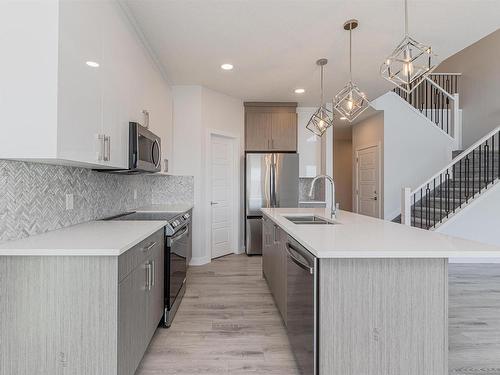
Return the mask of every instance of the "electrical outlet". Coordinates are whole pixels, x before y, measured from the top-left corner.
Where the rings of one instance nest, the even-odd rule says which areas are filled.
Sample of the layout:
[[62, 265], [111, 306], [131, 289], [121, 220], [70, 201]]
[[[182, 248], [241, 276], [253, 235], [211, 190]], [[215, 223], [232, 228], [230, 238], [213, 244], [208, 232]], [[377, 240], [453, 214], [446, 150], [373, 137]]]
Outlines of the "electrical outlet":
[[74, 199], [73, 194], [66, 194], [66, 210], [72, 210], [74, 207]]
[[134, 189], [133, 195], [133, 199], [136, 200], [137, 200], [137, 189]]

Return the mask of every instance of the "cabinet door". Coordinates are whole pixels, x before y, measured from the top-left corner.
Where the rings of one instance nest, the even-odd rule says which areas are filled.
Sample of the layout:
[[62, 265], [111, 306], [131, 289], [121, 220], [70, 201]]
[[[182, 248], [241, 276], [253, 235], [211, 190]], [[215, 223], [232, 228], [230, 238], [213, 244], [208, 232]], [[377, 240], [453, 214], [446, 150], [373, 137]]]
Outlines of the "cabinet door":
[[[60, 1], [59, 6], [59, 45], [58, 108], [58, 158], [79, 162], [95, 164], [102, 164], [99, 157], [101, 144], [96, 135], [101, 134], [102, 106], [101, 88], [103, 75], [102, 68], [102, 2], [70, 2]], [[86, 62], [99, 64], [99, 66], [89, 66]]]
[[263, 274], [270, 288], [271, 287], [270, 280], [271, 275], [272, 253], [271, 248], [269, 242], [269, 235], [270, 221], [264, 217], [262, 220], [263, 229], [262, 227], [262, 254]]
[[272, 115], [272, 138], [271, 145], [273, 150], [278, 151], [297, 151], [297, 114], [294, 112], [274, 112]]
[[147, 262], [143, 262], [138, 266], [119, 284], [118, 293], [118, 374], [123, 375], [133, 375], [142, 358], [145, 351], [149, 343], [149, 338], [147, 337], [148, 311], [147, 307], [148, 301], [148, 296], [146, 288], [148, 275]]
[[286, 325], [286, 317], [287, 295], [287, 258], [285, 246], [286, 246], [287, 236], [286, 232], [278, 228], [278, 241], [277, 248], [279, 267], [278, 265], [279, 271], [277, 277], [278, 291], [277, 302], [278, 308]]
[[152, 337], [160, 321], [164, 311], [164, 248], [163, 243], [160, 243], [151, 250], [152, 277], [153, 282], [150, 290], [148, 296], [149, 299], [148, 304], [149, 313], [148, 332], [149, 337]]
[[272, 124], [272, 112], [259, 112], [250, 110], [245, 113], [246, 118], [245, 123], [246, 151], [269, 151], [271, 146]]
[[136, 45], [133, 33], [117, 4], [110, 2], [105, 2], [103, 16], [104, 21], [103, 26], [103, 67], [102, 93], [103, 103], [102, 132], [107, 137], [107, 155], [109, 159], [105, 164], [109, 167], [128, 168], [128, 142], [130, 117], [129, 112], [133, 93], [131, 83], [135, 76], [134, 67], [132, 63], [132, 59], [139, 49]]

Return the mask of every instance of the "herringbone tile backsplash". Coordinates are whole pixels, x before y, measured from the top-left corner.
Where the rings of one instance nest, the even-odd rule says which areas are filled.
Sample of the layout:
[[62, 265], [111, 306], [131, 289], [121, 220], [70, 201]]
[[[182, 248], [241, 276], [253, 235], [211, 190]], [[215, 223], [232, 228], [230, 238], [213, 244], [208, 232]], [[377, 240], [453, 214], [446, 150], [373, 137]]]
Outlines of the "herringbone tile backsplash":
[[[128, 210], [153, 203], [193, 203], [193, 177], [185, 176], [141, 175], [124, 176], [96, 172], [89, 169], [0, 160], [0, 242], [17, 239], [72, 225], [113, 215]], [[74, 194], [74, 210], [66, 210], [65, 206], [66, 194]], [[134, 201], [134, 190], [137, 190], [137, 199]]]

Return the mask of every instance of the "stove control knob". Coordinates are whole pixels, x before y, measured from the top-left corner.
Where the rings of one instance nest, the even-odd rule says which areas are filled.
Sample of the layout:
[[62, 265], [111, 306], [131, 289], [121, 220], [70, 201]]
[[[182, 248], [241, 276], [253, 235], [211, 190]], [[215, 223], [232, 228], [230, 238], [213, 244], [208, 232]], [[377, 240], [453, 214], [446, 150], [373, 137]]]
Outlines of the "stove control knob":
[[188, 219], [190, 216], [189, 212], [188, 214], [187, 212], [184, 216], [185, 219]]
[[172, 224], [172, 228], [173, 226], [174, 228], [178, 225], [176, 221], [172, 222], [171, 226]]

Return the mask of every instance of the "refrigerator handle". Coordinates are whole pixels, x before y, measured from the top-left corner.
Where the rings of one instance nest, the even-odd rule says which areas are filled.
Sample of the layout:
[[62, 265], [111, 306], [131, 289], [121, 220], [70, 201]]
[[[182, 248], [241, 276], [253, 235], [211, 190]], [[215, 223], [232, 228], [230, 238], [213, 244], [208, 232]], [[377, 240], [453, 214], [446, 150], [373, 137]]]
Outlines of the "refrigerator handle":
[[270, 167], [271, 179], [271, 190], [270, 194], [271, 198], [271, 205], [272, 207], [276, 207], [276, 173], [275, 164], [274, 159]]

